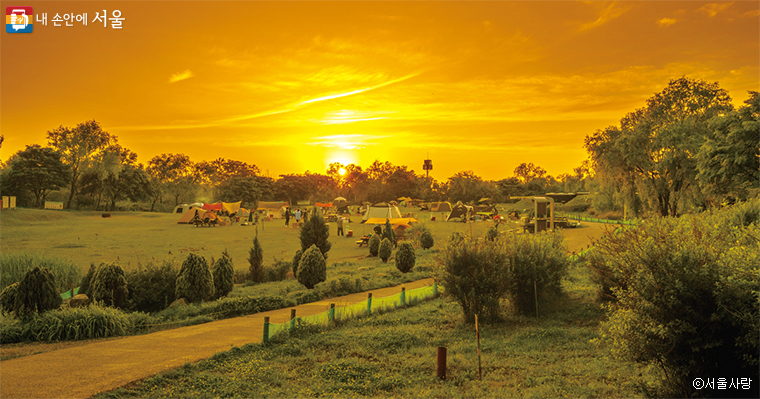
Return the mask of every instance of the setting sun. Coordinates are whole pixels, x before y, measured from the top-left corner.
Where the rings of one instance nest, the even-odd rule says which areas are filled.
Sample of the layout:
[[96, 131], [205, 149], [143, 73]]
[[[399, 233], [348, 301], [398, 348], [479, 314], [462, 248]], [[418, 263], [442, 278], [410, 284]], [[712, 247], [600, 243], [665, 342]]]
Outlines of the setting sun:
[[344, 168], [340, 168], [338, 172], [339, 175], [341, 176], [345, 175], [346, 171], [346, 169]]

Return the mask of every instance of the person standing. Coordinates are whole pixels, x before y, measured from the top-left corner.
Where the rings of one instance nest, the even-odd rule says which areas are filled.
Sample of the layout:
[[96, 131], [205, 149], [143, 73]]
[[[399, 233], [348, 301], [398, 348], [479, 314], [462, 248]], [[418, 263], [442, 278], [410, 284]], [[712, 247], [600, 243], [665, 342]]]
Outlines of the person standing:
[[308, 223], [309, 217], [309, 212], [307, 208], [303, 210], [303, 217], [304, 223]]
[[286, 227], [289, 226], [290, 216], [290, 209], [288, 206], [285, 211], [285, 225]]
[[301, 208], [297, 208], [296, 212], [295, 213], [295, 222], [298, 223], [300, 222], [302, 213], [300, 209]]
[[337, 220], [337, 234], [338, 236], [342, 236], [344, 235], [343, 228], [343, 219], [342, 217], [338, 217]]

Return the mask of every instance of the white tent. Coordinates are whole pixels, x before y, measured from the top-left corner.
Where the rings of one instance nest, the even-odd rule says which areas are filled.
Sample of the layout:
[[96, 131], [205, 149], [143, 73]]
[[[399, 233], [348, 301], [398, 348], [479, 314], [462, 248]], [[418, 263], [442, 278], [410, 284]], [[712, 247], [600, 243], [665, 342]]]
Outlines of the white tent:
[[[174, 208], [173, 213], [179, 213], [183, 214], [187, 212], [192, 209], [200, 209], [203, 207], [203, 203], [194, 203], [190, 204], [182, 204], [178, 205]], [[200, 212], [203, 213], [203, 211]]]
[[378, 203], [370, 206], [368, 210], [364, 215], [362, 223], [371, 218], [391, 219], [396, 218], [401, 218], [401, 214], [397, 206], [392, 205], [385, 203]]

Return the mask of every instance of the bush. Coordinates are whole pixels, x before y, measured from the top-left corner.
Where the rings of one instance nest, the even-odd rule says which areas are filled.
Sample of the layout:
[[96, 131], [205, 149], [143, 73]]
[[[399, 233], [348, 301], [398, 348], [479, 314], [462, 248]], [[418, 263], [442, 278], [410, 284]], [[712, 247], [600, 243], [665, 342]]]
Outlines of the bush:
[[14, 312], [17, 295], [18, 287], [20, 283], [16, 282], [6, 287], [0, 293], [0, 310], [9, 313]]
[[94, 263], [91, 263], [90, 267], [87, 273], [80, 282], [79, 289], [79, 294], [84, 294], [88, 296], [88, 298], [92, 299], [92, 284], [94, 275], [96, 271], [96, 267]]
[[[313, 245], [305, 251], [300, 261], [297, 277], [298, 281], [309, 289], [312, 289], [318, 283], [326, 280], [326, 261], [319, 249], [316, 245]], [[310, 219], [314, 220], [315, 218]]]
[[489, 241], [495, 241], [498, 237], [499, 236], [498, 225], [493, 225], [487, 230], [486, 237]]
[[328, 240], [329, 236], [329, 228], [325, 223], [324, 218], [318, 213], [309, 218], [309, 221], [304, 223], [300, 232], [301, 250], [305, 253], [314, 244], [320, 251], [324, 259], [328, 258], [327, 254], [331, 248], [331, 244]]
[[218, 299], [227, 296], [233, 289], [234, 283], [233, 281], [235, 273], [231, 257], [225, 249], [221, 258], [215, 262], [212, 271], [214, 287], [214, 297]]
[[253, 246], [250, 248], [248, 262], [249, 260], [249, 270], [252, 281], [259, 283], [263, 282], [264, 278], [263, 267], [263, 251], [259, 242], [257, 234], [253, 241]]
[[[424, 232], [430, 232], [426, 225], [423, 223], [416, 223], [406, 230], [407, 241], [411, 242], [416, 249], [422, 247], [422, 236]], [[430, 237], [432, 238], [432, 234]]]
[[124, 270], [120, 266], [113, 263], [101, 263], [93, 277], [92, 286], [93, 301], [102, 301], [108, 306], [120, 308], [125, 305], [128, 293], [128, 288], [127, 281]]
[[298, 250], [297, 250], [293, 258], [292, 265], [292, 269], [294, 277], [295, 276], [297, 276], [298, 269], [301, 257], [302, 257], [303, 253], [304, 252], [300, 249]]
[[424, 249], [428, 249], [432, 248], [434, 244], [434, 240], [432, 234], [429, 230], [425, 229], [422, 233], [420, 237], [420, 246]]
[[491, 242], [476, 242], [460, 240], [453, 240], [441, 250], [440, 261], [441, 266], [437, 279], [445, 289], [445, 294], [458, 302], [462, 308], [466, 322], [473, 323], [475, 314], [482, 320], [495, 320], [499, 314], [499, 301], [507, 295], [503, 287], [505, 267], [502, 252], [497, 243]]
[[[660, 366], [669, 378], [658, 395], [688, 397], [704, 394], [691, 385], [695, 378], [717, 375], [744, 377], [756, 376], [760, 358], [760, 310], [758, 306], [760, 287], [757, 277], [760, 270], [760, 255], [757, 250], [760, 228], [751, 221], [747, 226], [739, 215], [750, 215], [760, 204], [756, 201], [712, 215], [686, 216], [679, 218], [657, 218], [633, 227], [606, 233], [586, 259], [588, 267], [595, 273], [603, 291], [612, 301], [608, 306], [609, 319], [602, 326], [604, 340], [611, 345], [613, 353], [620, 358]], [[708, 394], [736, 396], [738, 390], [710, 390]], [[756, 388], [740, 393], [754, 398], [760, 395]]]
[[17, 316], [25, 318], [31, 316], [36, 313], [42, 313], [59, 307], [62, 301], [60, 294], [58, 292], [55, 277], [51, 272], [43, 268], [36, 267], [27, 272], [19, 284], [16, 295], [14, 310]]
[[544, 232], [537, 234], [513, 234], [506, 240], [498, 240], [494, 242], [502, 242], [506, 258], [506, 273], [508, 277], [504, 288], [513, 306], [518, 313], [536, 315], [536, 296], [540, 302], [561, 292], [561, 282], [568, 274], [569, 260], [563, 246], [563, 237], [558, 234]]
[[72, 286], [76, 286], [80, 282], [81, 276], [81, 271], [80, 267], [69, 261], [37, 254], [32, 254], [25, 252], [20, 253], [0, 254], [0, 290], [16, 282], [20, 282], [27, 272], [37, 267], [42, 269], [46, 269], [55, 276], [56, 286], [56, 290], [60, 293], [70, 290]]
[[176, 282], [178, 270], [173, 262], [166, 260], [157, 266], [150, 262], [145, 268], [139, 268], [130, 271], [126, 274], [127, 284], [129, 291], [127, 302], [127, 308], [132, 311], [149, 312], [157, 312], [162, 310], [172, 303], [175, 299]]
[[382, 232], [382, 239], [388, 239], [394, 248], [396, 245], [395, 233], [390, 223], [389, 219], [386, 219], [386, 222], [384, 228]]
[[265, 280], [267, 282], [283, 281], [287, 279], [288, 272], [292, 270], [292, 266], [290, 262], [285, 261], [275, 258], [272, 266], [264, 268]]
[[380, 236], [381, 235], [376, 234], [372, 235], [369, 241], [369, 246], [368, 244], [370, 256], [374, 257], [378, 256], [379, 249], [381, 241]]
[[143, 313], [125, 313], [117, 309], [98, 306], [89, 306], [84, 308], [63, 308], [47, 312], [41, 315], [36, 314], [26, 320], [3, 320], [3, 329], [2, 340], [3, 344], [27, 341], [48, 341], [79, 340], [128, 335], [137, 333], [144, 329], [150, 324], [155, 323], [155, 319]]
[[186, 298], [191, 303], [206, 301], [213, 297], [214, 289], [213, 276], [209, 267], [208, 263], [204, 257], [191, 253], [182, 264], [176, 283], [176, 289], [175, 298]]
[[393, 246], [391, 242], [390, 242], [388, 238], [383, 238], [382, 242], [380, 244], [379, 248], [378, 255], [382, 260], [386, 264], [389, 258], [390, 258], [392, 254], [392, 250]]
[[405, 241], [400, 243], [397, 251], [395, 260], [397, 269], [403, 273], [408, 273], [414, 268], [416, 257], [413, 245], [409, 242]]
[[234, 284], [243, 284], [249, 282], [250, 282], [250, 274], [249, 270], [239, 270], [235, 269], [233, 278]]

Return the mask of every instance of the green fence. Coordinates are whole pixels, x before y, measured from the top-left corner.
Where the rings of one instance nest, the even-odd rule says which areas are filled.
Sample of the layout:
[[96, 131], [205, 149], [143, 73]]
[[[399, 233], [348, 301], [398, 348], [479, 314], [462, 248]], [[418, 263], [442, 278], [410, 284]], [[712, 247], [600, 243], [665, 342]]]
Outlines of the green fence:
[[[62, 299], [67, 299], [72, 298], [72, 297], [77, 295], [79, 292], [80, 287], [78, 287], [71, 290], [67, 291], [61, 294]], [[73, 296], [72, 294], [73, 291]]]
[[635, 220], [630, 220], [626, 221], [605, 219], [591, 218], [581, 216], [569, 215], [568, 219], [580, 221], [583, 221], [599, 223], [617, 224], [624, 225], [635, 225], [639, 222]]
[[289, 321], [281, 324], [265, 322], [264, 329], [264, 341], [266, 342], [272, 337], [281, 332], [286, 332], [299, 325], [316, 325], [327, 326], [331, 321], [338, 320], [345, 320], [353, 318], [357, 316], [379, 311], [394, 309], [415, 303], [425, 299], [437, 296], [438, 292], [438, 286], [434, 283], [433, 285], [419, 288], [407, 291], [402, 289], [401, 293], [390, 296], [379, 298], [375, 298], [370, 295], [367, 299], [361, 302], [336, 308], [332, 308], [324, 312], [314, 315], [293, 318]]

